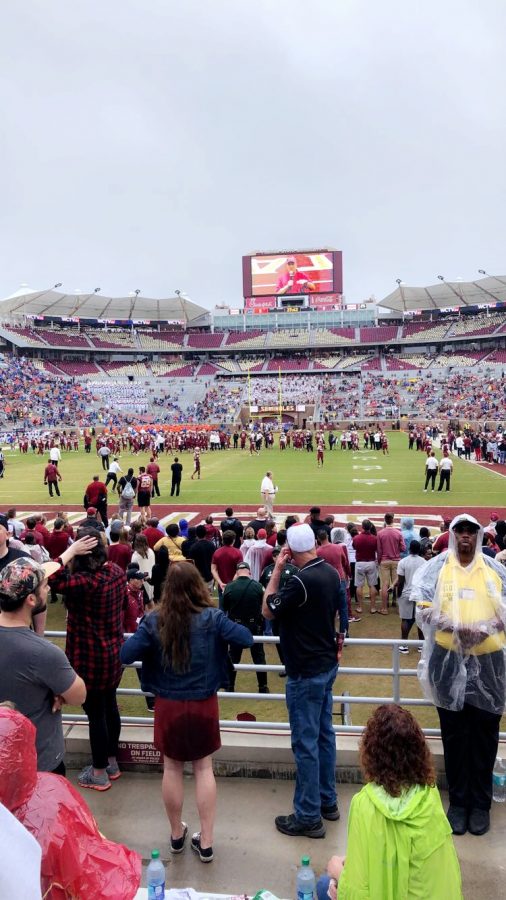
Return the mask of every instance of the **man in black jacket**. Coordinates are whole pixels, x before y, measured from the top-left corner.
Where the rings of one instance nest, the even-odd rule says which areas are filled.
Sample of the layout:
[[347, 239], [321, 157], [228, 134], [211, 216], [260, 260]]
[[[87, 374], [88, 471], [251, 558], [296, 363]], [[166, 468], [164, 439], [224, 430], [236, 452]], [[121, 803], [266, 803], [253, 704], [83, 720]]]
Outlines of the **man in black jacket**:
[[233, 508], [229, 507], [225, 510], [226, 518], [221, 522], [220, 527], [222, 534], [226, 531], [230, 530], [234, 532], [235, 536], [234, 546], [238, 549], [240, 548], [241, 540], [244, 529], [242, 524], [239, 519], [234, 516]]

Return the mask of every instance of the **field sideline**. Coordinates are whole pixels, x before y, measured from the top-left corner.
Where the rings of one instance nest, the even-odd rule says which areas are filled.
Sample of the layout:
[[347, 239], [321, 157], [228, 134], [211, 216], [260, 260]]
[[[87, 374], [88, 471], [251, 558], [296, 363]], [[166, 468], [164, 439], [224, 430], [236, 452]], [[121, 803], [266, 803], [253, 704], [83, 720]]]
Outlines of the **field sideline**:
[[[327, 509], [367, 504], [437, 508], [473, 506], [493, 510], [498, 505], [506, 505], [506, 482], [500, 472], [454, 457], [451, 492], [423, 493], [425, 454], [407, 448], [407, 434], [394, 432], [389, 435], [390, 455], [373, 451], [326, 451], [323, 469], [316, 468], [316, 455], [290, 449], [282, 452], [277, 449], [261, 451], [260, 455], [251, 457], [246, 449], [202, 453], [202, 477], [200, 481], [190, 481], [193, 465], [191, 452], [180, 453], [184, 469], [181, 493], [176, 505], [193, 509], [196, 503], [221, 509], [225, 505], [260, 504], [260, 482], [267, 469], [272, 469], [278, 489], [277, 506], [304, 508], [316, 503]], [[47, 456], [5, 451], [6, 470], [4, 479], [0, 480], [0, 509], [16, 504], [28, 507], [81, 506], [85, 487], [96, 473], [105, 477], [100, 461], [94, 453], [87, 455], [82, 448], [79, 452], [63, 453], [60, 468], [62, 474], [61, 499], [49, 497], [42, 479]], [[170, 466], [173, 458], [165, 455], [158, 460], [161, 468], [159, 504], [170, 506]], [[133, 456], [127, 453], [119, 458], [124, 472], [131, 465], [136, 470], [149, 459], [148, 454]]]

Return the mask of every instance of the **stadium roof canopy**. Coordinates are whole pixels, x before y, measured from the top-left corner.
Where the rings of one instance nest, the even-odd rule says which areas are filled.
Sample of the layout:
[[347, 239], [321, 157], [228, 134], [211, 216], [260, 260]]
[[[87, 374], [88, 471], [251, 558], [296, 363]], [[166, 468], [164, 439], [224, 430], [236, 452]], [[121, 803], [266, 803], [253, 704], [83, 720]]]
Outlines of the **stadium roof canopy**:
[[22, 288], [0, 302], [0, 317], [4, 318], [29, 316], [66, 317], [89, 319], [171, 321], [180, 321], [188, 324], [201, 317], [209, 315], [209, 311], [182, 296], [159, 299], [148, 298], [139, 294], [125, 297], [110, 297], [97, 293], [82, 293], [66, 294], [55, 290], [37, 291]]
[[477, 306], [483, 304], [490, 305], [501, 302], [506, 302], [506, 276], [500, 277], [488, 276], [477, 281], [471, 282], [458, 281], [454, 282], [442, 281], [427, 287], [413, 287], [405, 285], [401, 282], [396, 290], [380, 301], [378, 305], [384, 308], [400, 312], [408, 312], [418, 310], [424, 310], [447, 309], [457, 307]]

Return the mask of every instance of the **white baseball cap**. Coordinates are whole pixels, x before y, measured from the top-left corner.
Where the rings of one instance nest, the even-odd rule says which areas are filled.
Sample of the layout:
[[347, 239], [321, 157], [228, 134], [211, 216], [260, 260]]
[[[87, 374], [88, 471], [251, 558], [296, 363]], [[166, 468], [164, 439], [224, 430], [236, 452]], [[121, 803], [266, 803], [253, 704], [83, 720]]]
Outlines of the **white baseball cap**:
[[315, 546], [315, 536], [313, 530], [308, 524], [302, 523], [296, 523], [287, 529], [287, 540], [289, 548], [294, 552], [301, 553], [311, 551]]

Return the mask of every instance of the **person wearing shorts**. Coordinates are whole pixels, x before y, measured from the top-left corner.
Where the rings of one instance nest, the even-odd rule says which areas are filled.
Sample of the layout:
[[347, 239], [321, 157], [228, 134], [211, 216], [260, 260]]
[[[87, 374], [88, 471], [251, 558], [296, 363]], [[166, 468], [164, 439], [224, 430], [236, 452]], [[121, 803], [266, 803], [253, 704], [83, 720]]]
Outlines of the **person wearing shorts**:
[[381, 586], [381, 614], [388, 615], [388, 592], [395, 586], [397, 579], [397, 568], [402, 555], [407, 549], [401, 531], [393, 526], [394, 516], [390, 513], [386, 513], [384, 517], [384, 527], [379, 530], [377, 537], [377, 557], [379, 565]]
[[153, 486], [153, 479], [146, 471], [144, 466], [139, 467], [139, 473], [137, 481], [137, 498], [140, 514], [140, 519], [144, 522], [151, 517], [151, 508], [150, 510], [151, 497]]
[[367, 582], [369, 588], [370, 604], [370, 614], [376, 613], [377, 587], [378, 569], [376, 561], [377, 539], [372, 533], [372, 523], [366, 519], [362, 523], [362, 532], [353, 537], [353, 546], [356, 556], [354, 581], [356, 590], [357, 606], [361, 609], [363, 605], [364, 586]]

